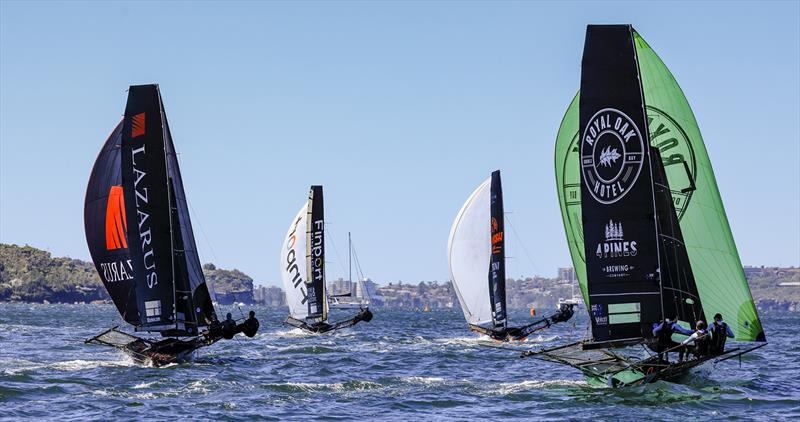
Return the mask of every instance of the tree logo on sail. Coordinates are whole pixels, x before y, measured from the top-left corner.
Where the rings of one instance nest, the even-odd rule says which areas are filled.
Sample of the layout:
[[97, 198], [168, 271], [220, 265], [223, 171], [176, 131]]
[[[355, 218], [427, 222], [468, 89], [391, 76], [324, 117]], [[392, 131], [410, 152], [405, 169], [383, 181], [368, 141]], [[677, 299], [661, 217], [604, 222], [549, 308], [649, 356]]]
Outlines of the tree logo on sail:
[[630, 117], [617, 109], [606, 108], [597, 112], [589, 121], [581, 137], [581, 165], [584, 183], [594, 199], [603, 204], [612, 204], [624, 197], [637, 180], [643, 164], [645, 142], [639, 129]]
[[598, 243], [596, 250], [596, 256], [599, 258], [612, 258], [632, 256], [636, 256], [637, 252], [637, 241], [624, 241], [624, 231], [621, 222], [615, 222], [611, 219], [605, 227], [605, 242]]

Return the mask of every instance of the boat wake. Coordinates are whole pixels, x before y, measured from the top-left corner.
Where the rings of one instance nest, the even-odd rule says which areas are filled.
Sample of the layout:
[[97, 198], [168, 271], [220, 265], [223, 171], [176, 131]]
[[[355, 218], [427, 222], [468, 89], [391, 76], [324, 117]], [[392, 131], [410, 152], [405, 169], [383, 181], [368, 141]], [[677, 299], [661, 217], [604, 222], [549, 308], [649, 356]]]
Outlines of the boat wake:
[[551, 389], [567, 387], [567, 388], [578, 387], [584, 387], [589, 386], [585, 380], [576, 380], [558, 379], [556, 380], [529, 380], [513, 383], [503, 383], [487, 386], [486, 391], [487, 394], [503, 396], [505, 395], [519, 393], [532, 390]]

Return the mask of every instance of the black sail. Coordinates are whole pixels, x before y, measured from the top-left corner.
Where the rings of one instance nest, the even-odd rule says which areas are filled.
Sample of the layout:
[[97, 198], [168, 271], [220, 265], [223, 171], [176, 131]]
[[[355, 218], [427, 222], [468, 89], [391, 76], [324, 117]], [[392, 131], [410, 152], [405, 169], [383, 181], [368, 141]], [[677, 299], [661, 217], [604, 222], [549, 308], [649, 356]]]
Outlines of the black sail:
[[128, 218], [124, 200], [120, 165], [121, 157], [122, 129], [123, 125], [121, 121], [104, 144], [96, 160], [89, 179], [85, 200], [84, 217], [86, 239], [93, 262], [104, 285], [121, 315], [125, 321], [136, 326], [140, 324], [132, 263], [128, 243], [128, 224], [135, 221]]
[[128, 215], [129, 227], [129, 246], [136, 284], [136, 291], [141, 323], [139, 329], [147, 331], [176, 331], [180, 328], [176, 320], [175, 305], [172, 221], [170, 209], [170, 196], [166, 162], [165, 146], [166, 126], [157, 85], [130, 86], [123, 122], [121, 169], [126, 211]]
[[492, 314], [495, 327], [506, 327], [507, 323], [506, 302], [505, 269], [504, 228], [504, 214], [502, 188], [500, 170], [495, 170], [491, 176], [490, 194], [491, 234], [491, 247], [490, 264], [488, 278]]
[[[205, 280], [196, 245], [192, 227], [185, 193], [174, 145], [166, 116], [164, 112], [166, 160], [170, 196], [173, 239], [173, 248], [175, 268], [175, 293], [177, 320], [185, 323], [186, 331], [190, 333], [196, 333], [196, 329], [207, 325], [216, 317], [213, 305], [213, 294]], [[161, 106], [162, 112], [164, 109], [162, 100]]]
[[306, 290], [308, 301], [308, 319], [327, 320], [327, 305], [325, 301], [325, 278], [324, 269], [325, 265], [324, 240], [324, 206], [322, 186], [314, 186], [310, 188], [307, 227], [307, 271]]
[[580, 134], [581, 185], [584, 243], [593, 338], [597, 342], [644, 337], [651, 328], [652, 323], [658, 320], [662, 310], [659, 275], [659, 252], [647, 124], [645, 120], [644, 103], [631, 27], [627, 25], [589, 25], [587, 29], [582, 65], [580, 108]]
[[678, 320], [688, 322], [693, 326], [696, 321], [702, 320], [707, 322], [701, 302], [674, 204], [673, 198], [659, 150], [654, 147], [650, 147], [652, 162], [658, 230], [660, 240], [662, 300], [665, 317], [677, 316]]

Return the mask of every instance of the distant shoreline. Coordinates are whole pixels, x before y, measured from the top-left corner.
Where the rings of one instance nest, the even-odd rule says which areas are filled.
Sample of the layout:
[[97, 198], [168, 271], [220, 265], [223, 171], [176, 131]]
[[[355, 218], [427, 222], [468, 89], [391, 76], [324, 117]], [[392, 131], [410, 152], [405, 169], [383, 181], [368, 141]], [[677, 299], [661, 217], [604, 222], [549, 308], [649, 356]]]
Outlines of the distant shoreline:
[[[92, 263], [65, 257], [52, 257], [49, 252], [29, 246], [0, 244], [0, 303], [57, 304], [111, 304], [110, 299]], [[374, 286], [374, 291], [370, 290], [372, 308], [399, 309], [459, 309], [458, 299], [450, 282], [426, 281], [407, 283], [398, 281]], [[744, 271], [759, 311], [800, 312], [800, 267], [762, 267], [745, 266]], [[260, 285], [254, 288], [254, 280], [242, 271], [220, 269], [209, 263], [202, 266], [206, 280], [216, 293], [216, 301], [224, 306], [234, 303], [256, 304], [274, 307], [285, 307], [285, 294], [280, 287]], [[532, 277], [521, 280], [507, 279], [507, 290], [508, 309], [551, 309], [562, 298], [567, 298], [579, 293], [572, 268], [561, 268], [559, 278]], [[333, 280], [328, 283], [335, 295], [337, 288], [348, 291], [352, 288], [347, 280]]]

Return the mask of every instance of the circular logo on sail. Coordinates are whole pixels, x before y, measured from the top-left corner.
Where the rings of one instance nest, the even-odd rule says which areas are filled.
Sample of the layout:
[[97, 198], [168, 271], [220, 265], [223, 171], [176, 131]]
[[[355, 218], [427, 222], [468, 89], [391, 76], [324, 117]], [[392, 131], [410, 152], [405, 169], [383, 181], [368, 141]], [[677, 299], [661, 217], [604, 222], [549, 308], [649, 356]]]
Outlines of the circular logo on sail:
[[621, 111], [611, 108], [606, 108], [597, 112], [589, 121], [581, 137], [581, 168], [584, 182], [588, 190], [597, 201], [604, 204], [612, 204], [624, 197], [637, 180], [643, 164], [645, 143], [640, 131], [631, 118]]
[[678, 219], [682, 218], [687, 209], [693, 195], [698, 176], [696, 159], [691, 139], [679, 124], [664, 111], [651, 106], [646, 107], [651, 145], [659, 149], [662, 159], [662, 163], [665, 169]]

